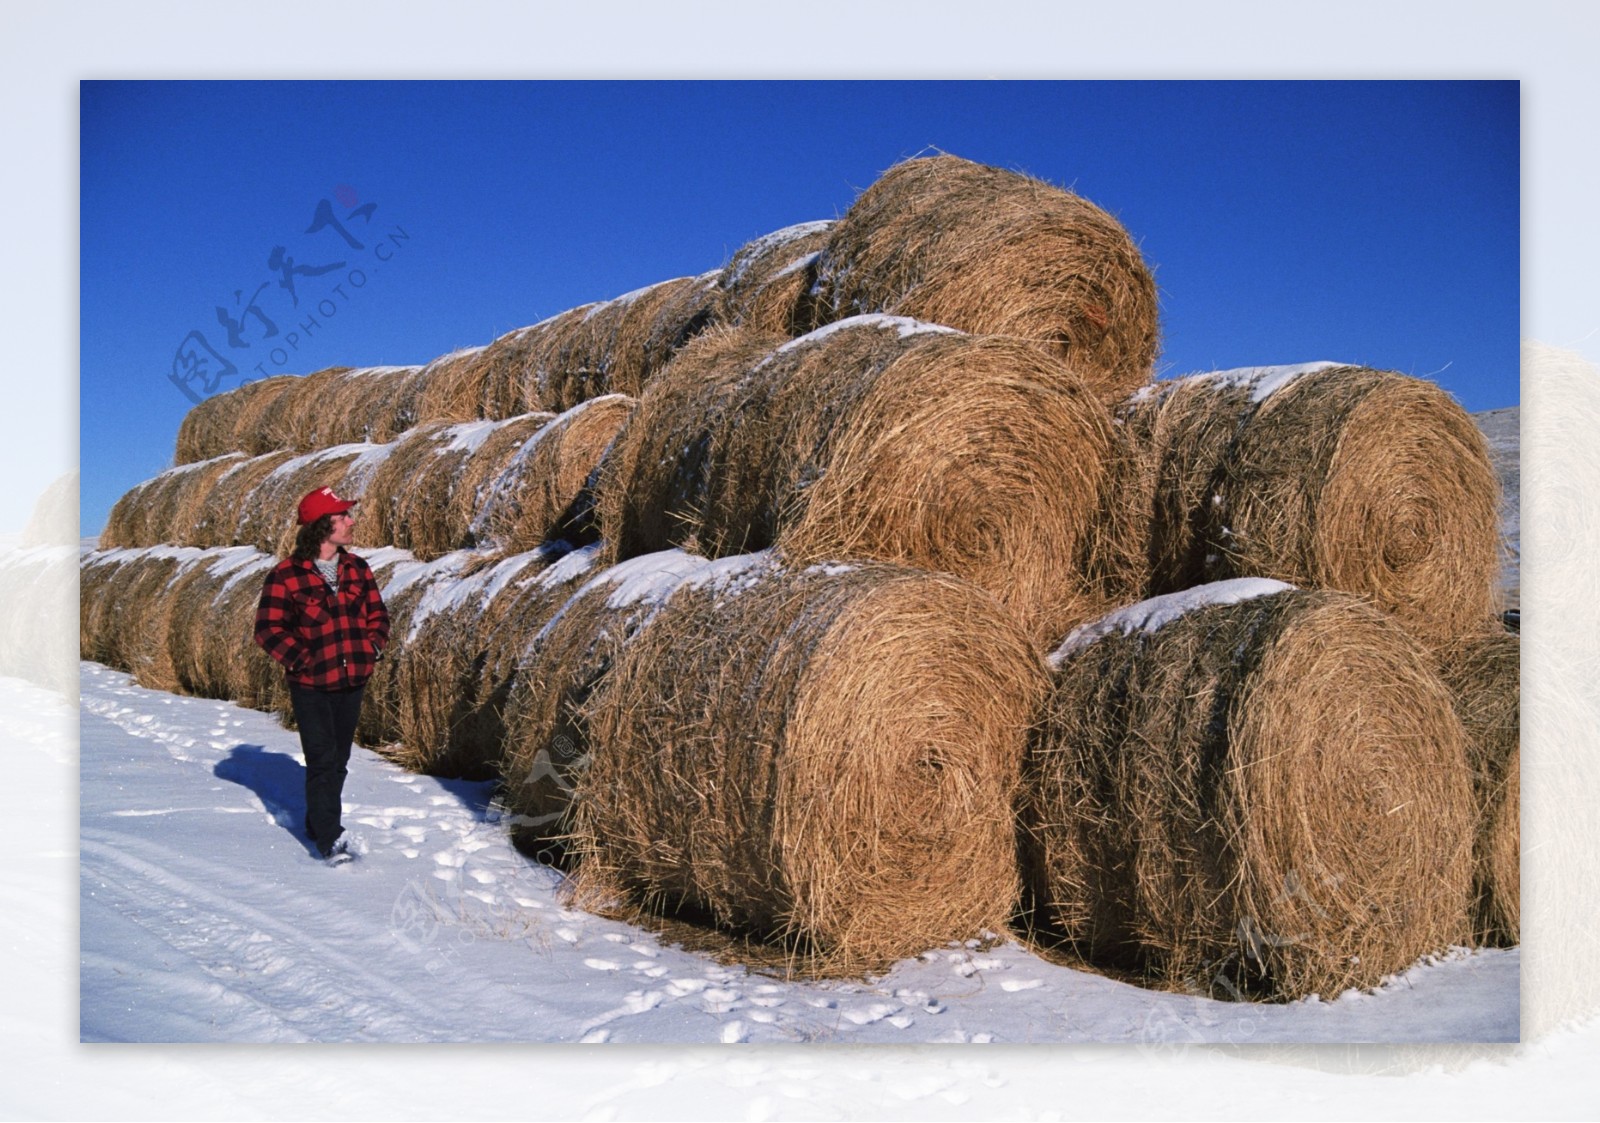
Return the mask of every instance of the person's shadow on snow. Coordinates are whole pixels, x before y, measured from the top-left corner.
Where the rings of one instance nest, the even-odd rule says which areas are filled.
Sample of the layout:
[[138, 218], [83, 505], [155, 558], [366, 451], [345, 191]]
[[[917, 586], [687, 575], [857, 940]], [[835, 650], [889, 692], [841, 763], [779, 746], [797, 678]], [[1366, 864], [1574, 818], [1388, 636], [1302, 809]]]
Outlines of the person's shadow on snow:
[[227, 756], [216, 764], [213, 771], [217, 777], [243, 786], [254, 792], [273, 819], [314, 855], [319, 854], [304, 825], [306, 809], [304, 799], [305, 770], [299, 759], [280, 753], [267, 751], [263, 745], [239, 744], [231, 748]]

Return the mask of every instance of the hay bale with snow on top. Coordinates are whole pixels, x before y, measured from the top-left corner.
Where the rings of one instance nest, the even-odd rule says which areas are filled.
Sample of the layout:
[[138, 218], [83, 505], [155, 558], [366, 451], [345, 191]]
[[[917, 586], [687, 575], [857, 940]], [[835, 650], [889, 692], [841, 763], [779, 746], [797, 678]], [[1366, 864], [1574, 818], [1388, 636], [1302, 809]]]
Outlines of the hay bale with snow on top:
[[172, 610], [168, 625], [167, 640], [178, 688], [191, 695], [232, 700], [250, 708], [275, 710], [277, 697], [270, 693], [270, 672], [281, 680], [283, 671], [253, 641], [255, 612], [265, 576], [278, 559], [249, 545], [208, 550], [205, 557], [172, 581]]
[[360, 552], [372, 569], [390, 618], [390, 643], [381, 655], [367, 684], [356, 734], [357, 741], [395, 760], [405, 757], [401, 739], [401, 713], [404, 702], [400, 682], [405, 638], [409, 633], [412, 616], [432, 585], [456, 581], [465, 569], [482, 559], [468, 551], [457, 551], [429, 561], [421, 560], [402, 550], [389, 548]]
[[589, 317], [604, 305], [593, 302], [564, 311], [538, 324], [525, 343], [525, 363], [522, 375], [524, 397], [534, 408], [562, 412], [580, 399], [568, 389], [568, 370], [581, 369], [593, 362], [590, 353], [594, 339]]
[[1238, 579], [1138, 603], [1076, 630], [1051, 657], [1055, 683], [1025, 769], [1021, 806], [1023, 864], [1037, 917], [1094, 961], [1140, 969], [1158, 986], [1290, 1000], [1370, 985], [1463, 938], [1472, 871], [1473, 806], [1461, 726], [1424, 651], [1401, 627], [1356, 596], [1292, 588], [1263, 579]]
[[1132, 398], [1121, 410], [1125, 428], [1140, 447], [1139, 504], [1151, 512], [1149, 593], [1162, 593], [1208, 580], [1255, 575], [1368, 596], [1431, 645], [1470, 632], [1494, 612], [1499, 559], [1498, 486], [1482, 434], [1453, 399], [1433, 383], [1369, 368], [1322, 363], [1216, 372], [1168, 382]]
[[362, 544], [393, 545], [411, 550], [421, 561], [437, 557], [460, 546], [451, 509], [452, 491], [471, 454], [489, 433], [494, 422], [464, 422], [432, 421], [423, 423], [400, 437], [372, 476], [363, 506], [357, 541]]
[[101, 549], [122, 547], [139, 548], [163, 544], [184, 544], [201, 518], [207, 496], [219, 477], [247, 459], [242, 453], [230, 452], [211, 459], [181, 464], [137, 485], [122, 496], [112, 508], [98, 542]]
[[[478, 702], [472, 718], [477, 727], [475, 736], [484, 743], [502, 746], [500, 766], [504, 769], [504, 754], [510, 744], [505, 720], [510, 698], [531, 641], [558, 612], [574, 592], [604, 566], [604, 545], [593, 544], [568, 552], [535, 573], [526, 570], [494, 595], [486, 610], [486, 639], [476, 695]], [[540, 548], [553, 554], [565, 549], [567, 544], [553, 541]]]
[[1477, 833], [1474, 849], [1473, 940], [1488, 946], [1516, 946], [1520, 941], [1520, 637], [1497, 628], [1476, 633], [1456, 641], [1439, 653], [1439, 667], [1465, 731], [1468, 761], [1472, 772], [1477, 812]]
[[641, 556], [592, 574], [526, 642], [504, 706], [505, 735], [502, 797], [520, 841], [557, 839], [568, 831], [571, 793], [590, 756], [582, 708], [614, 662], [621, 648], [679, 582], [711, 563], [677, 549]]
[[871, 311], [893, 313], [980, 334], [1012, 336], [1069, 362], [1105, 403], [1115, 402], [1149, 380], [1158, 347], [1157, 298], [1153, 276], [1127, 232], [1109, 213], [1072, 193], [1020, 174], [944, 155], [908, 160], [889, 169], [857, 199], [833, 229], [818, 266], [819, 314], [831, 320]]
[[618, 442], [600, 484], [601, 525], [621, 558], [676, 546], [718, 557], [778, 545], [799, 561], [837, 556], [871, 558], [953, 573], [990, 590], [1041, 639], [1058, 637], [1086, 615], [1084, 553], [1100, 497], [1110, 439], [1110, 417], [1067, 366], [1017, 341], [968, 335], [896, 317], [868, 316], [842, 321], [768, 351], [772, 336], [738, 332], [714, 332], [693, 344], [648, 388]]
[[252, 515], [255, 492], [274, 471], [297, 458], [297, 454], [287, 449], [241, 460], [217, 475], [198, 506], [194, 521], [181, 534], [182, 541], [203, 548], [226, 547], [251, 543], [240, 533], [247, 516]]
[[314, 449], [314, 430], [326, 417], [333, 390], [352, 368], [334, 365], [296, 379], [295, 384], [244, 412], [239, 417], [235, 435], [241, 449], [253, 457], [283, 450], [302, 452]]
[[414, 366], [349, 368], [328, 383], [323, 400], [323, 409], [309, 420], [308, 447], [315, 449], [354, 443], [384, 444], [391, 441], [417, 423], [418, 406], [423, 387], [423, 368]]
[[280, 375], [245, 383], [230, 391], [208, 397], [191, 409], [182, 420], [177, 438], [175, 462], [181, 464], [211, 459], [229, 452], [244, 451], [241, 437], [255, 428], [253, 419], [271, 401], [299, 384], [299, 375]]
[[529, 369], [532, 358], [542, 343], [549, 320], [503, 333], [489, 344], [480, 355], [479, 362], [484, 369], [480, 390], [481, 416], [489, 418], [502, 418], [544, 410], [533, 390]]
[[90, 623], [81, 626], [80, 646], [84, 657], [130, 673], [145, 688], [170, 692], [178, 685], [168, 641], [168, 621], [173, 608], [171, 593], [174, 581], [194, 565], [206, 559], [203, 551], [192, 547], [155, 546], [142, 549], [98, 551], [85, 555], [80, 565], [80, 606]]
[[650, 285], [589, 308], [566, 337], [541, 389], [541, 398], [562, 411], [602, 394], [619, 393], [635, 396], [671, 355], [708, 322], [714, 297], [709, 276], [683, 277]]
[[417, 424], [445, 421], [463, 422], [481, 419], [484, 383], [489, 370], [482, 360], [487, 346], [481, 344], [450, 352], [427, 363], [420, 374], [421, 388], [417, 403]]
[[605, 453], [636, 406], [635, 400], [624, 395], [606, 395], [583, 402], [553, 419], [528, 439], [477, 492], [476, 512], [468, 533], [473, 543], [491, 545], [511, 554], [531, 549], [548, 540], [561, 539], [578, 546], [591, 542], [599, 535], [595, 517], [593, 480]]
[[487, 700], [486, 652], [499, 621], [495, 611], [500, 593], [514, 581], [533, 577], [562, 556], [564, 548], [544, 548], [501, 558], [488, 554], [473, 558], [449, 579], [426, 582], [403, 633], [393, 638], [400, 743], [389, 756], [410, 771], [439, 776], [484, 780], [498, 774], [502, 746], [492, 723], [479, 721], [479, 710]]
[[236, 536], [239, 543], [281, 557], [292, 553], [297, 532], [298, 503], [308, 492], [326, 486], [349, 498], [340, 488], [348, 469], [364, 456], [370, 457], [378, 446], [366, 444], [343, 444], [296, 456], [282, 462], [264, 477], [241, 501]]
[[818, 262], [834, 225], [832, 219], [797, 224], [763, 235], [742, 246], [718, 276], [716, 321], [794, 338], [819, 325], [809, 295], [817, 277]]
[[1012, 807], [1027, 730], [1048, 683], [1038, 653], [991, 597], [957, 578], [871, 563], [800, 568], [762, 554], [715, 562], [679, 584], [628, 642], [584, 710], [593, 753], [575, 786], [572, 837], [580, 901], [625, 898], [644, 907], [700, 910], [721, 925], [782, 942], [804, 969], [825, 972], [866, 970], [1004, 925], [1016, 901], [1017, 875]]

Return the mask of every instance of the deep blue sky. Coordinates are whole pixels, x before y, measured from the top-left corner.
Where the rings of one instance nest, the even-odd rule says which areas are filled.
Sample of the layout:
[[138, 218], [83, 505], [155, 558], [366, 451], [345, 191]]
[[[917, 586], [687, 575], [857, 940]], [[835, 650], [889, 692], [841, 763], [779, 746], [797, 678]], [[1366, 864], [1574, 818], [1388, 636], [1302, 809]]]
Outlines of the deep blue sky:
[[[247, 377], [340, 364], [418, 363], [587, 301], [718, 266], [747, 239], [794, 222], [837, 216], [890, 164], [931, 147], [1063, 183], [1116, 214], [1141, 245], [1162, 292], [1163, 373], [1320, 359], [1360, 362], [1435, 379], [1472, 411], [1517, 404], [1519, 328], [1519, 102], [1516, 82], [1148, 83], [345, 83], [85, 82], [81, 87], [81, 385], [82, 532], [95, 534], [118, 495], [170, 465], [178, 426], [190, 403], [168, 379], [175, 353], [194, 330], [239, 369], [221, 388]], [[297, 310], [268, 261], [280, 245], [301, 269], [345, 262], [336, 272], [296, 276]], [[351, 249], [332, 228], [306, 233], [323, 198], [364, 249]], [[242, 348], [230, 347], [214, 310], [221, 304], [243, 321]], [[239, 314], [259, 288], [256, 305], [281, 335], [265, 342], [261, 318]], [[300, 347], [271, 360], [293, 331]], [[378, 249], [396, 226], [409, 237]], [[360, 267], [364, 287], [340, 279]]]

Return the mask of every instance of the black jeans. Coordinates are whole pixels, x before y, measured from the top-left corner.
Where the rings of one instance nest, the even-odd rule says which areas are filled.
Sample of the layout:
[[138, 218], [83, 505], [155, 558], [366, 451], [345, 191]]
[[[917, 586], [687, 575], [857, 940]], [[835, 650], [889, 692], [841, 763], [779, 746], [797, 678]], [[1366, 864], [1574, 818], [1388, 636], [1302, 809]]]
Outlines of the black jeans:
[[306, 830], [311, 840], [325, 856], [343, 831], [341, 823], [341, 795], [365, 686], [343, 691], [317, 691], [290, 682], [289, 691], [305, 759]]

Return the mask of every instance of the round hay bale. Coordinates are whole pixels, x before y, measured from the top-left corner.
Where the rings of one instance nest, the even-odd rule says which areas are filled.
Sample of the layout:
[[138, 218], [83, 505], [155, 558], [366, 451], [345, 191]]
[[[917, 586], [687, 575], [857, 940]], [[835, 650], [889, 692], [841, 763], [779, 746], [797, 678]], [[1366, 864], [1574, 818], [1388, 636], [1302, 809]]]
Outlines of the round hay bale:
[[1499, 561], [1498, 487], [1483, 436], [1460, 406], [1434, 383], [1367, 368], [1320, 363], [1218, 372], [1175, 381], [1135, 397], [1120, 410], [1126, 432], [1140, 447], [1140, 504], [1151, 513], [1148, 592], [1156, 594], [1235, 576], [1258, 576], [1366, 595], [1431, 645], [1469, 632], [1494, 613]]
[[[603, 545], [595, 544], [564, 553], [567, 544], [554, 541], [540, 548], [559, 559], [537, 571], [526, 570], [493, 595], [485, 611], [485, 644], [476, 697], [479, 701], [471, 720], [478, 726], [474, 735], [481, 743], [501, 746], [501, 756], [495, 765], [504, 773], [506, 753], [510, 751], [511, 737], [506, 726], [509, 701], [530, 643], [573, 594], [592, 574], [603, 567]], [[520, 834], [514, 823], [513, 835]]]
[[1127, 231], [1107, 212], [1072, 193], [1024, 175], [941, 155], [908, 160], [890, 169], [863, 193], [835, 225], [818, 266], [821, 312], [828, 320], [868, 312], [890, 312], [981, 334], [1010, 336], [1069, 362], [1104, 402], [1115, 402], [1149, 380], [1158, 347], [1157, 296], [1152, 275]]
[[484, 417], [503, 418], [525, 413], [542, 411], [543, 407], [530, 392], [529, 362], [539, 346], [549, 320], [515, 329], [500, 336], [486, 347], [480, 358], [484, 371], [481, 393]]
[[677, 545], [717, 557], [778, 545], [798, 561], [853, 556], [957, 574], [996, 595], [1041, 640], [1054, 640], [1087, 616], [1084, 556], [1098, 508], [1110, 441], [1110, 416], [1065, 365], [1015, 340], [972, 336], [896, 317], [866, 316], [830, 325], [771, 351], [761, 350], [772, 337], [719, 331], [690, 346], [644, 393], [601, 482], [601, 523], [621, 558]]
[[108, 615], [113, 603], [117, 586], [117, 572], [137, 551], [126, 548], [110, 548], [91, 551], [79, 560], [79, 593], [80, 659], [107, 663]]
[[477, 442], [487, 435], [491, 422], [465, 422], [431, 421], [422, 423], [398, 439], [372, 476], [366, 492], [359, 542], [395, 546], [410, 550], [421, 560], [431, 560], [458, 546], [450, 520], [450, 499], [455, 482]]
[[1472, 872], [1473, 801], [1458, 719], [1423, 650], [1394, 622], [1357, 597], [1241, 578], [1142, 602], [1078, 629], [1052, 657], [1054, 685], [1025, 770], [1021, 808], [1024, 868], [1039, 919], [1078, 945], [1091, 960], [1141, 969], [1157, 985], [1287, 999], [1371, 985], [1462, 938]]
[[314, 489], [327, 485], [337, 491], [350, 466], [363, 456], [370, 454], [374, 446], [363, 444], [344, 444], [296, 456], [284, 461], [265, 476], [240, 502], [237, 536], [240, 543], [280, 557], [292, 553], [298, 528], [296, 520], [300, 499]]
[[812, 307], [810, 292], [817, 279], [818, 262], [834, 227], [832, 219], [795, 224], [757, 238], [741, 247], [717, 278], [716, 322], [792, 337], [802, 335], [818, 325], [816, 310]]
[[492, 544], [508, 554], [529, 550], [546, 541], [559, 539], [578, 546], [594, 541], [599, 533], [594, 513], [594, 478], [603, 456], [635, 408], [635, 400], [624, 395], [605, 395], [578, 404], [550, 421], [529, 438], [476, 493], [477, 512], [468, 530], [473, 544]]
[[172, 583], [187, 569], [206, 558], [202, 550], [191, 547], [156, 546], [135, 550], [113, 550], [87, 555], [81, 570], [83, 591], [79, 603], [88, 609], [93, 622], [81, 627], [80, 645], [86, 657], [131, 674], [143, 687], [170, 692], [178, 685], [168, 642], [168, 622], [172, 607]]
[[274, 708], [263, 704], [262, 692], [249, 683], [247, 662], [252, 661], [251, 648], [269, 667], [277, 667], [253, 642], [255, 610], [265, 575], [277, 559], [248, 545], [207, 551], [206, 557], [173, 580], [167, 641], [178, 687], [189, 694], [205, 697], [229, 699], [254, 708]]
[[622, 893], [646, 906], [700, 909], [718, 923], [784, 942], [804, 967], [823, 972], [880, 968], [894, 960], [1004, 926], [1017, 898], [1013, 804], [1026, 735], [1048, 683], [1039, 655], [990, 596], [959, 579], [878, 564], [789, 567], [764, 554], [714, 563], [679, 585], [627, 643], [585, 709], [593, 757], [576, 782], [572, 836], [580, 899]]
[[453, 778], [486, 779], [498, 774], [503, 748], [495, 722], [480, 720], [480, 711], [493, 687], [490, 677], [484, 673], [487, 648], [500, 622], [496, 610], [508, 604], [498, 596], [510, 583], [537, 575], [565, 553], [564, 547], [542, 548], [502, 558], [483, 554], [464, 564], [453, 579], [429, 582], [411, 613], [405, 634], [396, 638], [400, 744], [390, 757], [410, 771]]
[[411, 620], [418, 605], [434, 583], [454, 581], [473, 560], [473, 555], [461, 550], [430, 561], [418, 560], [405, 551], [394, 549], [363, 553], [374, 572], [390, 618], [390, 644], [382, 654], [366, 687], [356, 735], [358, 741], [391, 759], [402, 760], [405, 752], [401, 743], [401, 712], [404, 701], [400, 684], [405, 638], [409, 633]]
[[208, 494], [220, 476], [247, 458], [242, 453], [232, 452], [209, 459], [181, 464], [137, 485], [122, 496], [112, 508], [98, 542], [101, 548], [131, 547], [135, 548], [163, 544], [183, 544], [191, 535], [200, 517]]
[[590, 755], [582, 708], [610, 668], [622, 646], [682, 580], [711, 563], [678, 549], [632, 559], [593, 574], [524, 642], [523, 652], [504, 705], [505, 746], [501, 767], [504, 780], [501, 796], [520, 840], [556, 840], [567, 833], [572, 791]]
[[236, 423], [235, 438], [240, 449], [253, 456], [284, 450], [307, 451], [316, 447], [314, 431], [325, 419], [333, 391], [350, 367], [334, 365], [295, 379], [294, 384], [242, 412]]
[[604, 305], [591, 303], [565, 311], [542, 322], [537, 333], [528, 341], [528, 352], [524, 375], [524, 392], [530, 402], [538, 402], [537, 408], [561, 412], [582, 400], [582, 374], [570, 375], [569, 371], [582, 372], [595, 361], [590, 353], [594, 344], [590, 316]]
[[582, 327], [569, 335], [559, 361], [562, 375], [558, 406], [563, 410], [606, 393], [637, 395], [654, 370], [653, 363], [663, 363], [675, 348], [671, 345], [689, 328], [677, 322], [693, 293], [704, 291], [707, 283], [704, 277], [684, 277], [653, 284], [591, 307], [583, 316]]
[[414, 366], [348, 368], [327, 386], [324, 411], [312, 419], [309, 436], [311, 448], [321, 448], [354, 443], [382, 444], [390, 441], [416, 423], [418, 403], [423, 387], [422, 368]]
[[420, 375], [422, 385], [417, 404], [417, 423], [445, 421], [471, 421], [483, 418], [483, 391], [488, 369], [482, 361], [485, 344], [457, 350], [426, 363]]
[[608, 381], [608, 390], [636, 396], [657, 372], [664, 368], [678, 351], [716, 322], [716, 314], [720, 295], [716, 284], [722, 270], [665, 283], [672, 288], [657, 305], [641, 346], [637, 376], [633, 376], [631, 368], [625, 368], [623, 377], [612, 376]]
[[1478, 824], [1474, 849], [1473, 936], [1476, 943], [1492, 946], [1516, 946], [1520, 941], [1520, 643], [1519, 636], [1497, 629], [1463, 637], [1439, 653], [1439, 667], [1465, 731], [1468, 762], [1472, 772]]
[[[486, 511], [497, 483], [526, 447], [556, 421], [556, 415], [544, 411], [519, 415], [495, 422], [463, 466], [452, 490], [450, 499], [452, 523], [455, 541], [464, 546], [473, 546], [477, 541], [475, 531]], [[537, 546], [537, 541], [515, 549], [501, 549], [501, 553], [519, 553]]]
[[202, 548], [225, 547], [249, 543], [241, 534], [241, 521], [253, 511], [252, 498], [257, 488], [278, 468], [296, 458], [296, 453], [290, 450], [281, 450], [237, 461], [217, 475], [198, 506], [197, 514], [185, 537], [188, 542]]
[[471, 528], [487, 499], [490, 481], [496, 479], [521, 446], [553, 419], [550, 414], [527, 414], [501, 421], [431, 422], [417, 427], [394, 443], [380, 461], [374, 458], [368, 466], [352, 463], [350, 484], [355, 485], [357, 469], [366, 481], [360, 493], [366, 497], [367, 518], [358, 531], [357, 543], [394, 545], [411, 550], [419, 559], [430, 560], [471, 543]]
[[280, 375], [244, 383], [236, 389], [207, 398], [190, 410], [180, 425], [177, 441], [175, 462], [179, 464], [211, 459], [228, 452], [244, 450], [239, 438], [251, 428], [244, 419], [258, 413], [268, 402], [297, 383], [298, 375]]

